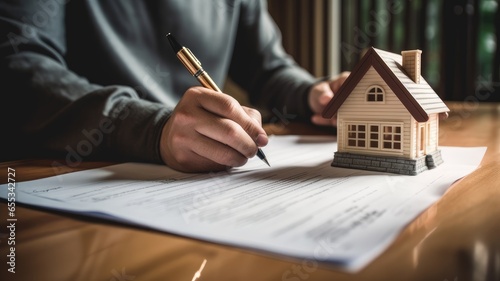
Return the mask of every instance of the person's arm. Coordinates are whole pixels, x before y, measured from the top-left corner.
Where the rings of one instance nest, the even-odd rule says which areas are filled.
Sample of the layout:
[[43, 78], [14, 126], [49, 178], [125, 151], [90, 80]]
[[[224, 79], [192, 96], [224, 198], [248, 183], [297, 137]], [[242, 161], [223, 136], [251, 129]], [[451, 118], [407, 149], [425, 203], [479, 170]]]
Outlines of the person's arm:
[[50, 7], [50, 15], [45, 14], [39, 7], [39, 1], [1, 1], [0, 6], [0, 98], [1, 110], [0, 127], [8, 133], [7, 144], [0, 148], [2, 158], [18, 158], [21, 152], [30, 155], [41, 152], [61, 155], [68, 165], [74, 165], [89, 156], [103, 158], [155, 162], [161, 162], [159, 150], [159, 137], [170, 112], [161, 105], [139, 99], [133, 89], [121, 86], [109, 86], [105, 87], [93, 84], [69, 70], [64, 59], [66, 50], [65, 41], [65, 8], [61, 1], [53, 1]]
[[326, 119], [322, 117], [322, 112], [333, 97], [335, 93], [339, 90], [341, 86], [351, 73], [349, 72], [343, 72], [336, 77], [331, 77], [325, 81], [321, 81], [313, 86], [310, 91], [308, 98], [308, 102], [313, 112], [311, 119], [312, 123], [319, 125], [326, 125], [337, 126], [337, 120], [335, 115], [333, 119]]
[[276, 108], [281, 114], [284, 110], [289, 115], [298, 115], [297, 119], [308, 120], [313, 113], [308, 105], [308, 92], [316, 80], [306, 71], [300, 67], [296, 63], [283, 49], [281, 41], [281, 35], [278, 29], [267, 10], [267, 3], [263, 0], [248, 0], [242, 2], [235, 48], [229, 74], [233, 80], [248, 92], [251, 102], [271, 109]]
[[281, 41], [281, 35], [277, 27], [267, 11], [267, 4], [265, 0], [249, 0], [243, 2], [237, 37], [236, 44], [230, 71], [231, 78], [249, 92], [251, 102], [259, 104], [271, 109], [275, 109], [285, 116], [297, 116], [295, 120], [307, 120], [318, 125], [336, 125], [336, 121], [323, 119], [320, 114], [348, 75], [347, 71], [331, 81], [318, 81], [302, 68], [284, 51]]

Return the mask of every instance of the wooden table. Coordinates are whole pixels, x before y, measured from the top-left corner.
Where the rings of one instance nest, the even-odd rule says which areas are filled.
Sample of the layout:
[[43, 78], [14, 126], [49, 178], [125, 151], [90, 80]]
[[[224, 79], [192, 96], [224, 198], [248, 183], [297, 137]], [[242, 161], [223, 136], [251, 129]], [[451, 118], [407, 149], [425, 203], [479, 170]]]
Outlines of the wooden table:
[[[7, 206], [4, 200], [1, 204], [0, 280], [165, 280], [191, 280], [204, 258], [208, 260], [200, 280], [281, 280], [285, 281], [324, 280], [500, 280], [500, 104], [479, 104], [471, 102], [449, 104], [452, 111], [449, 118], [440, 124], [440, 144], [451, 146], [487, 146], [488, 150], [480, 168], [460, 181], [435, 204], [411, 223], [382, 255], [357, 274], [349, 274], [333, 270], [324, 266], [272, 256], [232, 247], [215, 244], [139, 228], [17, 205], [16, 213], [16, 275], [6, 272], [7, 243], [6, 220]], [[31, 160], [1, 163], [2, 183], [7, 182], [6, 173], [8, 167], [16, 168], [16, 181], [36, 179], [60, 173], [108, 165], [111, 163], [86, 162], [75, 168], [62, 167], [55, 171], [52, 167], [53, 160]], [[312, 134], [319, 131], [296, 124], [291, 124], [284, 126], [267, 126], [267, 132], [281, 134], [299, 133]]]

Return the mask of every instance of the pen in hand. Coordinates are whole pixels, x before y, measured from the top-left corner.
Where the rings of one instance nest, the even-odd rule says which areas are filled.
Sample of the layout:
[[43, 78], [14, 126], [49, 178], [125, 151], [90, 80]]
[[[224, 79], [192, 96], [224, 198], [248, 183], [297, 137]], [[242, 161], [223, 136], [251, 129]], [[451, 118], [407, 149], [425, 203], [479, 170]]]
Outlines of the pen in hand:
[[[202, 68], [201, 63], [188, 48], [184, 47], [178, 43], [171, 33], [166, 35], [173, 50], [176, 54], [179, 59], [191, 74], [192, 75], [197, 78], [200, 83], [205, 87], [221, 93], [222, 92], [206, 71]], [[257, 151], [257, 156], [269, 166], [270, 165], [265, 155], [259, 147]]]

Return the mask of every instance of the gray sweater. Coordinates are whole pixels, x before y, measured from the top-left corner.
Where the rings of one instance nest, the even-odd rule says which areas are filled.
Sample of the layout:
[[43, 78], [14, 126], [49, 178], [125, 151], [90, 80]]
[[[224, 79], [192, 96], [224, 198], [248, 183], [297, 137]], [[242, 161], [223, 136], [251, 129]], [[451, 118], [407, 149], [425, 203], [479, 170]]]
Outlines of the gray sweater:
[[286, 113], [308, 118], [311, 114], [306, 101], [308, 91], [314, 80], [285, 53], [281, 45], [280, 34], [268, 13], [265, 0], [151, 0], [147, 1], [129, 0], [114, 1], [80, 0], [34, 0], [12, 1], [0, 1], [0, 84], [2, 143], [0, 150], [0, 160], [38, 156], [61, 157], [70, 165], [77, 165], [81, 160], [92, 158], [155, 162], [161, 162], [158, 145], [162, 128], [176, 104], [187, 89], [198, 84], [178, 60], [170, 47], [165, 35], [170, 32], [182, 43], [193, 51], [216, 83], [222, 86], [228, 76], [249, 93], [250, 102], [282, 111], [286, 106]]

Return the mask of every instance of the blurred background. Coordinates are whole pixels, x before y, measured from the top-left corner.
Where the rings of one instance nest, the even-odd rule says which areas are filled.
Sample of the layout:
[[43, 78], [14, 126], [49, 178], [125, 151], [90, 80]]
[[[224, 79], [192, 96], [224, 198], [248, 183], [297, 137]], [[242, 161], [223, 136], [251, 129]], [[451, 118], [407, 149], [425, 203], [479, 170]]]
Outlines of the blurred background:
[[397, 53], [409, 49], [422, 49], [422, 74], [442, 99], [450, 101], [468, 101], [477, 102], [500, 101], [500, 17], [499, 0], [303, 0], [268, 0], [269, 11], [282, 31], [284, 48], [294, 57], [297, 62], [316, 76], [320, 77], [352, 69], [359, 60], [363, 50], [370, 46]]

